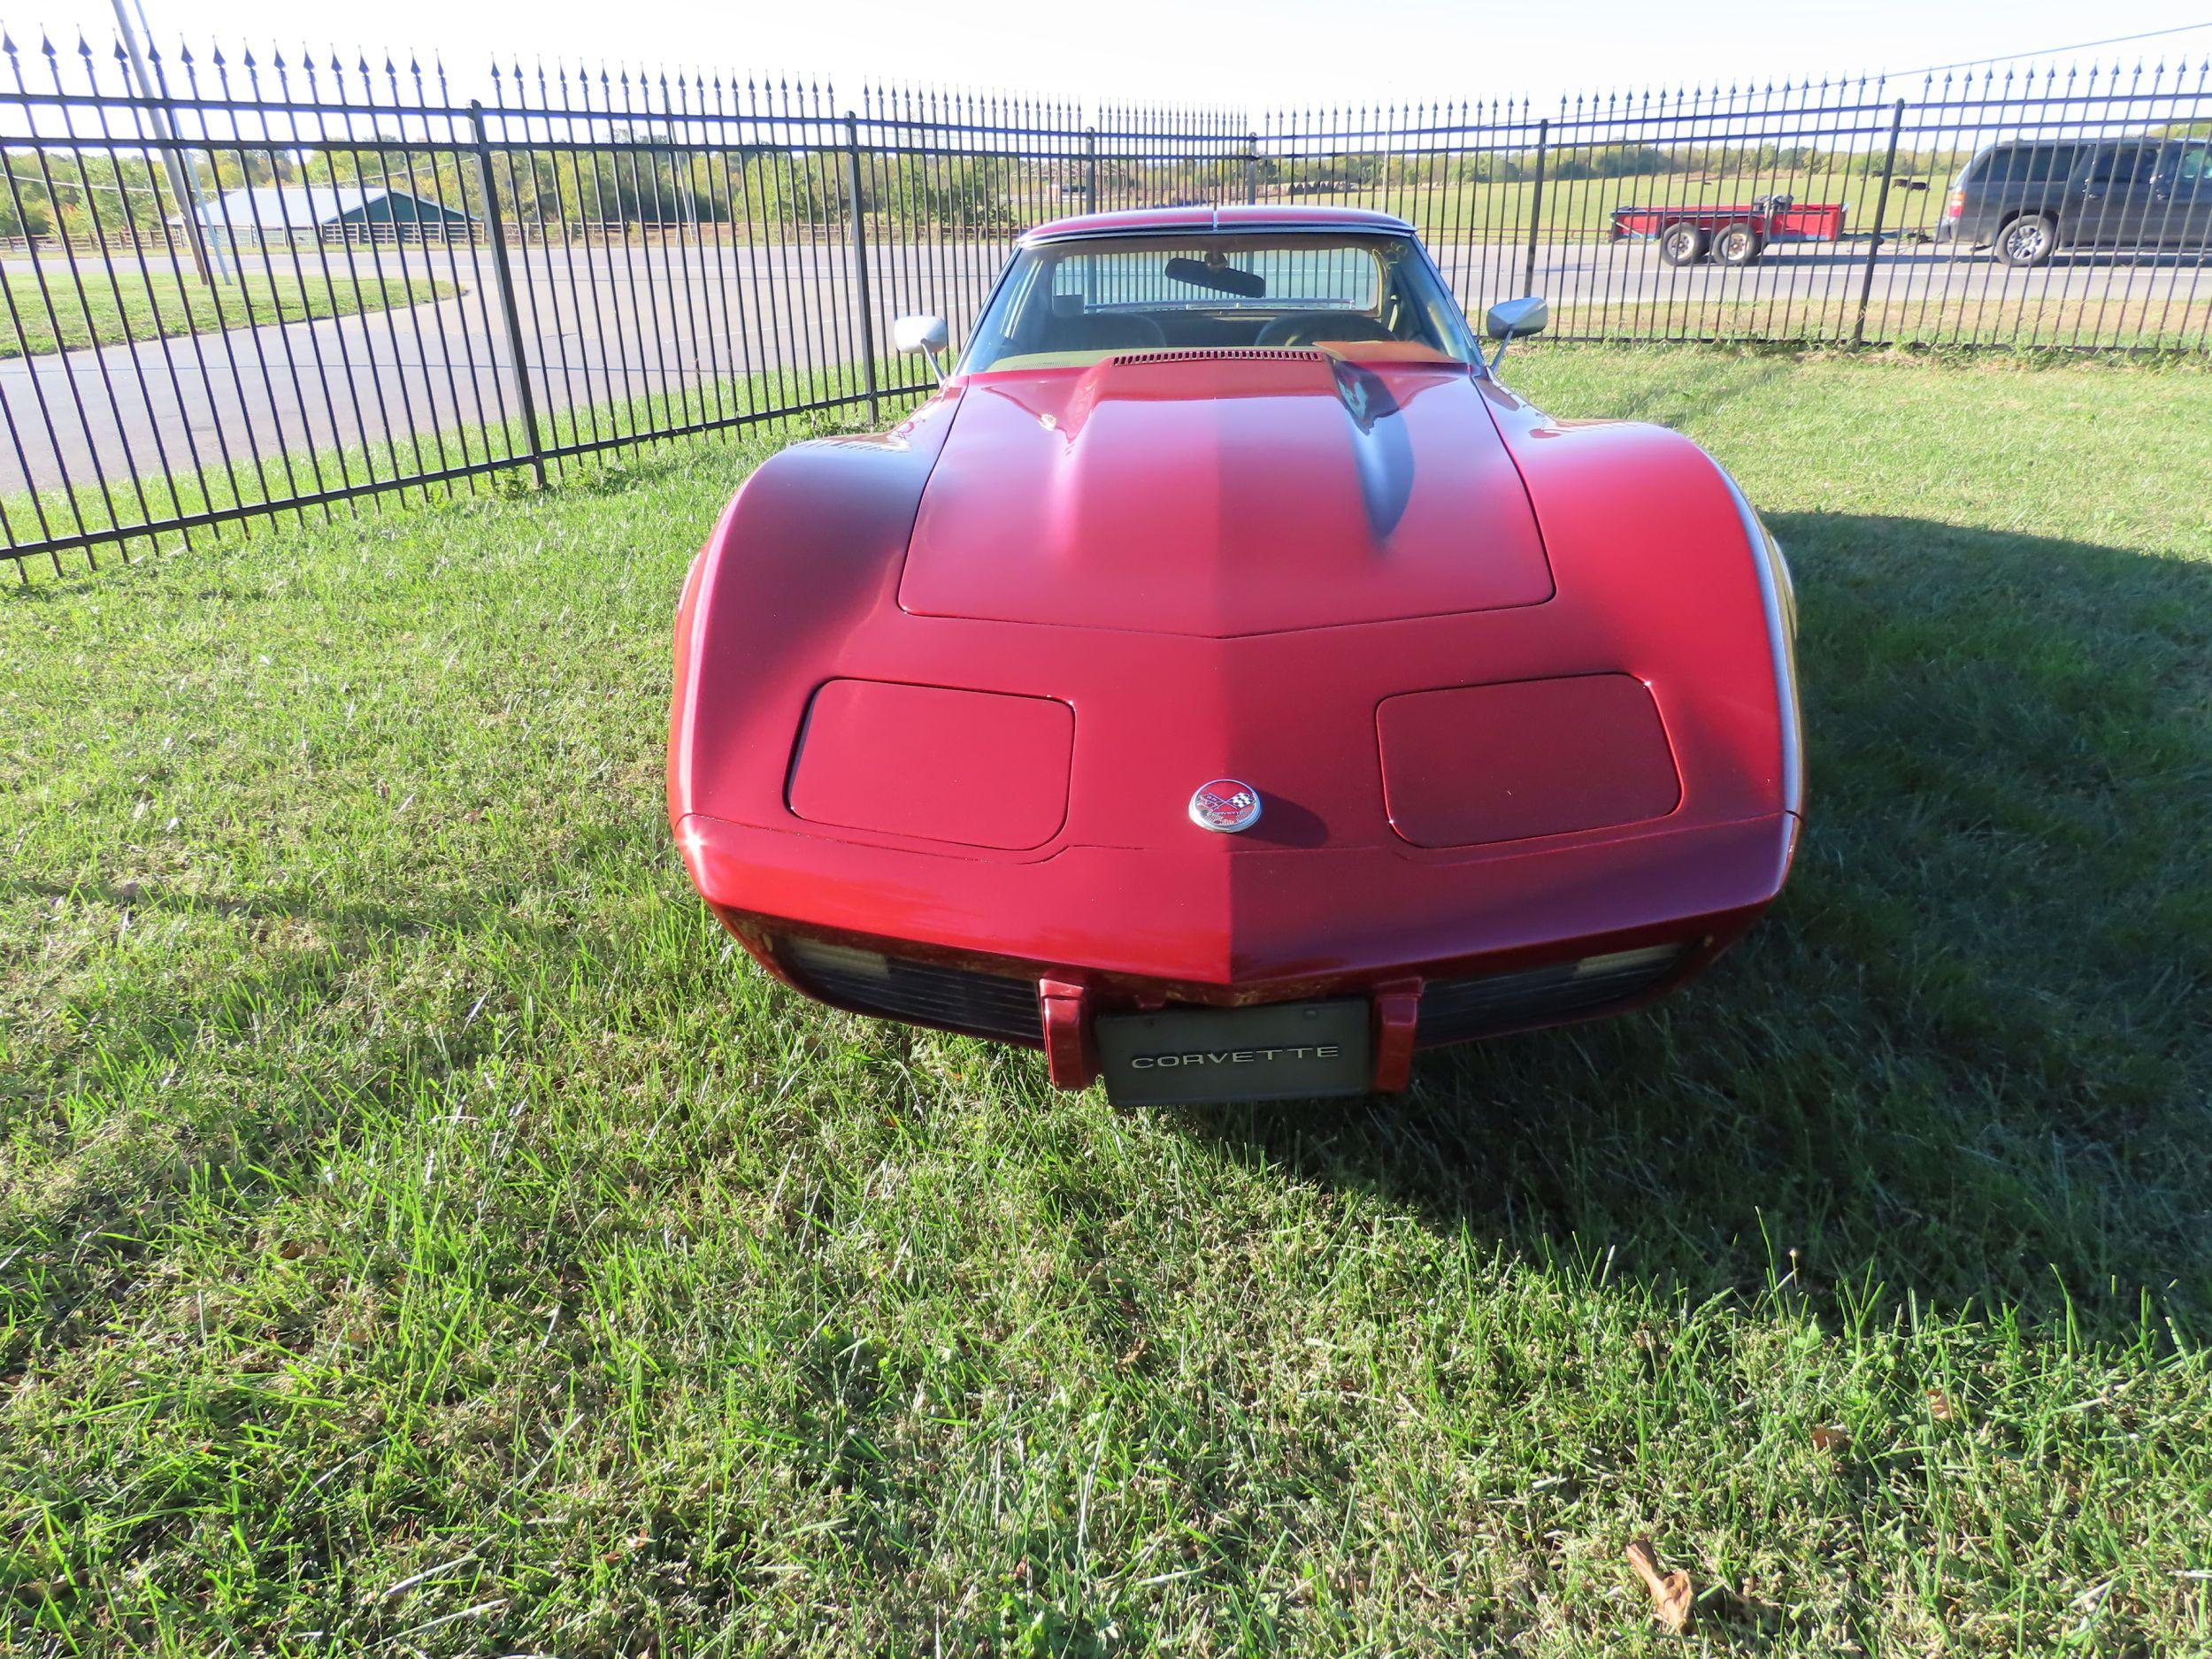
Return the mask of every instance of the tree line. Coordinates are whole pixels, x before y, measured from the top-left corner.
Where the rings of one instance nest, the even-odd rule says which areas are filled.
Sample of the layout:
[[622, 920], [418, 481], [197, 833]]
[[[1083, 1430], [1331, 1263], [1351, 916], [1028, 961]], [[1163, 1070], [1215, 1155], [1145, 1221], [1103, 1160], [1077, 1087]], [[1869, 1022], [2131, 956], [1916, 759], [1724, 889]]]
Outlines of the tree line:
[[[906, 155], [863, 150], [858, 167], [858, 207], [871, 222], [910, 230], [995, 231], [1085, 202], [1237, 199], [1248, 190], [1272, 196], [1525, 183], [1537, 174], [1534, 149], [1338, 151], [1306, 156], [1254, 154], [1217, 150], [1204, 157], [1153, 162], [1115, 156]], [[767, 237], [848, 223], [855, 207], [853, 174], [843, 150], [761, 145], [707, 149], [671, 143], [652, 131], [615, 131], [603, 149], [494, 148], [488, 154], [494, 185], [509, 221], [529, 232], [737, 226]], [[177, 208], [160, 162], [147, 155], [50, 144], [8, 148], [0, 194], [0, 237], [158, 238]], [[191, 148], [184, 157], [204, 197], [255, 186], [340, 185], [406, 192], [480, 219], [483, 188], [472, 148], [389, 143], [388, 148]], [[1821, 175], [1870, 179], [1882, 166], [1879, 151], [1772, 143], [1559, 145], [1541, 156], [1542, 176], [1552, 181], [1721, 175], [1755, 180]], [[1949, 176], [1971, 151], [1955, 147], [1899, 152], [1899, 177]]]

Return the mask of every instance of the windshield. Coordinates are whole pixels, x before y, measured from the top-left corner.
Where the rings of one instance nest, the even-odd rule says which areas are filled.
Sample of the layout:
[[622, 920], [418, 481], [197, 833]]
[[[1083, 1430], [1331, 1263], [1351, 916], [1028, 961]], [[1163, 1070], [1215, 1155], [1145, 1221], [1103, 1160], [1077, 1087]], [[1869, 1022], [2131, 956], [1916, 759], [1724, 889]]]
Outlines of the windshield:
[[1400, 235], [1297, 233], [1196, 234], [1182, 232], [1052, 242], [1018, 250], [975, 331], [963, 365], [964, 371], [1086, 365], [1119, 351], [1330, 345], [1384, 355], [1469, 361], [1474, 351], [1458, 309], [1410, 238]]

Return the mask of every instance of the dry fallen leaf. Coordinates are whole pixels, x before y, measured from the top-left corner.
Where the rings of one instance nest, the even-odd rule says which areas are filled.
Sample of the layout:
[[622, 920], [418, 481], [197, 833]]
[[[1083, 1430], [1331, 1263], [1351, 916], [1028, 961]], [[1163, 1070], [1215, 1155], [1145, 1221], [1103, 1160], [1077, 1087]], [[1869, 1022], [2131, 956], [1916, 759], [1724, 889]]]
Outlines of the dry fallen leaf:
[[1689, 1574], [1680, 1569], [1662, 1572], [1650, 1540], [1638, 1538], [1629, 1545], [1625, 1555], [1632, 1567], [1644, 1581], [1652, 1598], [1654, 1617], [1667, 1632], [1679, 1635], [1687, 1630], [1694, 1613], [1694, 1594]]
[[1839, 1453], [1848, 1448], [1850, 1436], [1847, 1431], [1839, 1427], [1816, 1425], [1810, 1430], [1810, 1438], [1815, 1449], [1823, 1452]]
[[1950, 1421], [1954, 1416], [1953, 1408], [1947, 1396], [1941, 1390], [1932, 1389], [1927, 1392], [1926, 1397], [1931, 1416], [1939, 1421]]

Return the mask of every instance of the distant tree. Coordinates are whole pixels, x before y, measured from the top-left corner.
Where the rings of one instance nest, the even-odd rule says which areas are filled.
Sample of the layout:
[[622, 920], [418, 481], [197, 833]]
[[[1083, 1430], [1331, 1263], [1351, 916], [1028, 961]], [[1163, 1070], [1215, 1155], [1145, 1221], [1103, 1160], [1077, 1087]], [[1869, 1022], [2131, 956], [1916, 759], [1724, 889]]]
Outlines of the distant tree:
[[1617, 145], [1598, 150], [1590, 160], [1596, 176], [1612, 178], [1662, 173], [1672, 170], [1672, 161], [1665, 150], [1653, 145]]
[[29, 151], [0, 151], [0, 159], [12, 176], [12, 184], [0, 180], [0, 236], [44, 236], [52, 233], [53, 219], [42, 184], [38, 181]]
[[1473, 183], [1498, 183], [1519, 181], [1528, 176], [1527, 169], [1517, 157], [1501, 154], [1476, 154], [1462, 157], [1457, 167], [1457, 175], [1461, 181]]

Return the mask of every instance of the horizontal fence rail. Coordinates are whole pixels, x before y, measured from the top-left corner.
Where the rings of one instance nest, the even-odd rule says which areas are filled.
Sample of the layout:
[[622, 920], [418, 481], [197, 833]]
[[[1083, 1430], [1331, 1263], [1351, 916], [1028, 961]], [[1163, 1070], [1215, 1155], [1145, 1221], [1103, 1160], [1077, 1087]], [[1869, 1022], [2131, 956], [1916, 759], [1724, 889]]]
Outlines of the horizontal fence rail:
[[1024, 228], [1069, 213], [1184, 203], [1363, 205], [1410, 219], [1470, 312], [1523, 291], [1548, 296], [1554, 339], [2202, 352], [2211, 340], [2212, 87], [2205, 65], [2001, 71], [1896, 85], [1873, 78], [1574, 98], [1266, 114], [1110, 108], [874, 88], [849, 101], [815, 84], [499, 65], [465, 98], [437, 63], [128, 50], [0, 38], [0, 541], [20, 575], [159, 548], [218, 526], [334, 513], [399, 492], [438, 496], [659, 441], [777, 421], [879, 422], [930, 388], [926, 365], [887, 354], [895, 316], [937, 311], [963, 330]]

